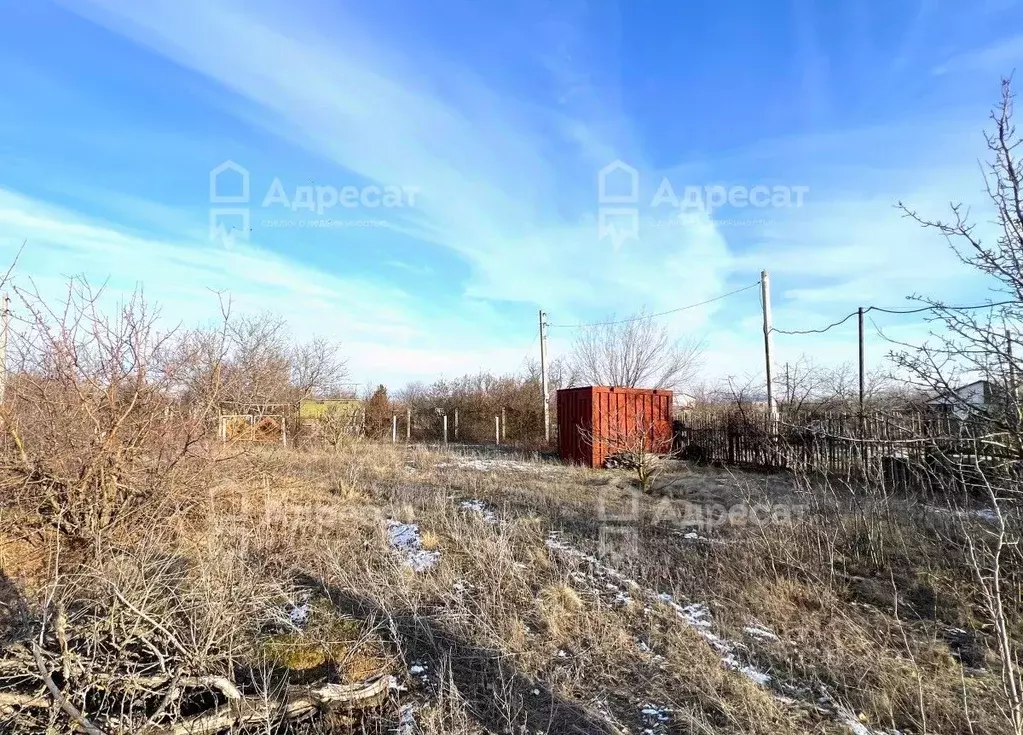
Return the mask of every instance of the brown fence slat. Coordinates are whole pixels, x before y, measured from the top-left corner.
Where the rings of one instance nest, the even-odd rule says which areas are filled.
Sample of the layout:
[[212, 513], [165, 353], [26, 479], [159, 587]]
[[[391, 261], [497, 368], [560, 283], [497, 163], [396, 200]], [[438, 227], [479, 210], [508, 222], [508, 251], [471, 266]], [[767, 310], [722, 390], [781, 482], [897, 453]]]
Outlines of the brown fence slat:
[[[905, 412], [888, 414], [876, 411], [868, 415], [853, 413], [799, 413], [784, 415], [774, 424], [763, 410], [741, 410], [722, 408], [711, 410], [684, 411], [680, 416], [681, 444], [700, 447], [700, 456], [714, 462], [849, 476], [884, 477], [889, 474], [922, 476], [927, 473], [930, 450], [950, 455], [961, 453], [968, 448], [960, 437], [975, 435], [983, 428], [979, 422], [947, 416]], [[996, 458], [983, 455], [984, 460]]]

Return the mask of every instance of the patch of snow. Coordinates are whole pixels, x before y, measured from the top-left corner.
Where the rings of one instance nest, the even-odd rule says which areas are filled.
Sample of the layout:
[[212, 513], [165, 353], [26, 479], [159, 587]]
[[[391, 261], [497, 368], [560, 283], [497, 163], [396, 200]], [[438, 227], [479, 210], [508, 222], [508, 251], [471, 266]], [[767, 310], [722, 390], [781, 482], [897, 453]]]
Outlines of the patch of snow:
[[427, 671], [427, 667], [425, 665], [415, 664], [409, 668], [410, 674], [415, 675], [421, 675]]
[[[584, 553], [566, 543], [553, 534], [547, 541], [548, 548], [589, 564], [595, 578], [617, 581], [620, 590], [619, 595], [626, 596], [625, 590], [637, 590], [648, 599], [658, 601], [673, 610], [676, 616], [697, 632], [719, 655], [725, 667], [741, 674], [760, 686], [767, 686], [771, 681], [770, 675], [751, 666], [741, 663], [736, 656], [736, 651], [743, 648], [742, 644], [724, 639], [714, 633], [711, 612], [707, 604], [700, 601], [683, 606], [667, 593], [659, 593], [654, 590], [643, 588], [635, 581], [605, 564], [595, 557]], [[647, 606], [643, 611], [649, 615], [652, 611]]]
[[861, 722], [852, 712], [844, 708], [838, 707], [837, 713], [842, 722], [850, 731], [854, 735], [876, 735], [874, 731]]
[[399, 721], [397, 729], [397, 735], [416, 735], [419, 731], [418, 725], [416, 720], [414, 707], [409, 703], [401, 707], [399, 714]]
[[293, 625], [301, 627], [307, 623], [312, 609], [310, 603], [307, 601], [292, 607], [288, 612], [288, 616]]
[[778, 641], [779, 639], [777, 635], [770, 631], [764, 628], [755, 626], [744, 627], [744, 633], [759, 640], [763, 640]]
[[[927, 505], [928, 509], [941, 514], [950, 515], [961, 517], [976, 518], [990, 524], [995, 525], [999, 524], [999, 516], [997, 511], [993, 508], [953, 509], [946, 507]], [[1007, 513], [1006, 509], [1002, 508], [1003, 517]]]
[[741, 674], [759, 686], [766, 687], [771, 683], [771, 676], [751, 666], [742, 664], [731, 655], [725, 655], [722, 659], [723, 664], [728, 668]]
[[435, 467], [462, 469], [483, 472], [489, 472], [504, 470], [516, 472], [545, 473], [558, 469], [556, 465], [528, 461], [503, 458], [460, 456], [455, 455], [451, 461], [438, 463]]
[[[706, 603], [698, 602], [682, 605], [669, 594], [642, 587], [635, 581], [591, 555], [576, 549], [553, 533], [545, 543], [549, 549], [564, 556], [589, 565], [589, 572], [595, 582], [606, 583], [610, 580], [618, 585], [617, 599], [631, 595], [645, 598], [644, 613], [648, 615], [653, 613], [652, 606], [660, 603], [669, 607], [679, 619], [685, 622], [705, 640], [719, 655], [723, 666], [744, 676], [760, 687], [769, 687], [773, 677], [738, 659], [736, 653], [746, 648], [742, 643], [724, 639], [713, 632], [713, 621], [710, 609]], [[859, 721], [857, 717], [840, 706], [825, 693], [820, 701], [831, 713], [837, 722], [850, 729], [853, 735], [883, 735]], [[752, 638], [777, 640], [777, 636], [767, 629], [757, 626], [749, 626], [743, 631]], [[658, 723], [649, 721], [643, 732], [658, 735], [663, 732]], [[774, 697], [781, 703], [794, 701], [777, 693]], [[656, 705], [645, 705], [653, 717]], [[560, 649], [557, 655], [563, 657], [567, 655]], [[783, 682], [782, 686], [792, 689]]]
[[422, 548], [423, 543], [419, 528], [416, 524], [405, 524], [391, 519], [387, 523], [388, 541], [391, 547], [404, 557], [405, 565], [417, 572], [428, 571], [440, 561], [440, 551], [429, 551]]
[[464, 511], [479, 513], [485, 522], [492, 524], [498, 524], [498, 518], [496, 513], [487, 506], [483, 501], [476, 499], [471, 499], [460, 502], [460, 506]]
[[653, 718], [660, 722], [665, 722], [671, 719], [664, 708], [651, 704], [647, 704], [639, 710], [646, 717]]
[[992, 524], [997, 524], [999, 521], [999, 515], [994, 509], [986, 508], [982, 508], [973, 511], [972, 514], [980, 519]]
[[640, 707], [640, 713], [647, 727], [643, 729], [643, 733], [653, 735], [665, 732], [665, 726], [672, 720], [666, 707], [648, 703]]

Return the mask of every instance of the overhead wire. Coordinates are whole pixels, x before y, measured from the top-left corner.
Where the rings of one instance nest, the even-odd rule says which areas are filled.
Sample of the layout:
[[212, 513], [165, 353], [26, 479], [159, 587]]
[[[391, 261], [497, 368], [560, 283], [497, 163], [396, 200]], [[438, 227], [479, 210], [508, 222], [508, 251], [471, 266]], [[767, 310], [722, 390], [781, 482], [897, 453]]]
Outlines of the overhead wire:
[[[883, 313], [899, 315], [920, 313], [937, 310], [958, 311], [964, 311], [982, 309], [988, 309], [1016, 303], [1014, 300], [998, 302], [991, 302], [982, 304], [959, 306], [933, 305], [911, 309], [891, 309], [875, 306], [866, 307], [862, 310], [863, 314], [875, 311]], [[802, 330], [783, 330], [772, 328], [773, 333], [788, 335], [816, 334], [823, 333], [843, 324], [853, 317], [858, 315], [861, 311], [857, 310], [823, 328]]]
[[[547, 328], [575, 329], [617, 325], [647, 320], [678, 313], [715, 302], [760, 286], [760, 279], [753, 283], [708, 299], [661, 312], [650, 314], [643, 314], [626, 319], [574, 324], [547, 324]], [[877, 312], [897, 315], [921, 313], [938, 310], [963, 311], [994, 308], [1018, 302], [1004, 301], [962, 306], [931, 305], [908, 309], [895, 309], [877, 306], [870, 306], [862, 309], [863, 314], [876, 311]], [[860, 313], [859, 309], [848, 314], [840, 319], [821, 328], [801, 330], [783, 330], [772, 327], [770, 332], [785, 335], [800, 335], [825, 333], [845, 323]], [[762, 295], [758, 294], [761, 300], [762, 306]], [[534, 335], [534, 341], [538, 335]]]
[[650, 319], [681, 312], [711, 303], [760, 286], [760, 280], [754, 283], [700, 302], [690, 304], [666, 311], [653, 314], [646, 314], [625, 319], [582, 324], [548, 324], [548, 328], [587, 328], [601, 326], [607, 326], [628, 323]]

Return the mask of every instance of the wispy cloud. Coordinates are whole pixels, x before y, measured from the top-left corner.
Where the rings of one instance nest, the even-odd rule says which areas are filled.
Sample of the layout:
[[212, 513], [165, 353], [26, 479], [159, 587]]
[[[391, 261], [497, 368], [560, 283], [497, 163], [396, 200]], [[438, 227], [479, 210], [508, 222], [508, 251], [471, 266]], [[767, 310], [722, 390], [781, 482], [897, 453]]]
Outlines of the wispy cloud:
[[[716, 296], [770, 269], [775, 280], [776, 320], [785, 327], [812, 325], [863, 303], [892, 303], [915, 291], [945, 294], [968, 288], [943, 244], [901, 219], [891, 205], [902, 198], [935, 212], [944, 200], [976, 191], [975, 152], [957, 142], [976, 135], [984, 112], [970, 109], [966, 128], [907, 101], [890, 116], [837, 119], [850, 106], [835, 86], [872, 87], [870, 78], [849, 79], [842, 43], [821, 32], [822, 18], [808, 14], [783, 20], [787, 59], [794, 25], [800, 38], [800, 81], [788, 99], [770, 100], [776, 124], [764, 140], [756, 101], [737, 101], [734, 110], [710, 110], [661, 81], [656, 101], [643, 95], [644, 76], [623, 77], [629, 59], [617, 59], [621, 27], [591, 34], [598, 14], [582, 3], [503, 5], [501, 21], [474, 24], [465, 44], [451, 44], [441, 32], [469, 35], [457, 23], [478, 12], [468, 3], [438, 20], [423, 9], [429, 32], [406, 18], [380, 18], [382, 11], [308, 0], [282, 5], [263, 0], [155, 0], [57, 0], [81, 27], [116, 36], [119, 53], [149, 62], [168, 78], [175, 110], [204, 123], [152, 138], [148, 126], [77, 131], [82, 150], [95, 133], [105, 153], [124, 140], [123, 159], [151, 144], [162, 152], [157, 170], [168, 197], [92, 182], [75, 200], [0, 179], [0, 185], [33, 196], [2, 195], [0, 221], [12, 239], [28, 236], [36, 254], [30, 270], [45, 277], [83, 270], [129, 289], [139, 280], [184, 320], [202, 313], [209, 288], [229, 288], [246, 307], [279, 309], [301, 330], [329, 331], [345, 339], [364, 379], [431, 377], [487, 367], [511, 370], [526, 356], [536, 307], [543, 306], [557, 323], [585, 322], [612, 312], [663, 311]], [[312, 175], [418, 188], [416, 205], [389, 218], [389, 228], [325, 238], [333, 249], [323, 253], [311, 232], [254, 230], [250, 244], [225, 251], [206, 240], [205, 172], [226, 157], [249, 165], [258, 170]], [[804, 208], [759, 213], [718, 211], [655, 227], [645, 220], [639, 236], [616, 247], [597, 235], [597, 171], [618, 157], [640, 170], [642, 215], [671, 219], [677, 212], [647, 207], [661, 177], [667, 174], [680, 194], [685, 186], [775, 183], [811, 186]], [[759, 366], [758, 302], [752, 293], [666, 318], [673, 330], [708, 337], [708, 373], [741, 372]], [[1022, 43], [1016, 38], [947, 60], [948, 70], [998, 65]], [[929, 34], [922, 5], [894, 66], [909, 75]], [[688, 138], [687, 119], [707, 115], [735, 126], [713, 144]], [[864, 16], [858, 54], [877, 54]], [[769, 222], [753, 227], [729, 226], [729, 217], [762, 217]], [[553, 352], [564, 351], [572, 333], [552, 334]], [[825, 361], [830, 347], [809, 344]], [[204, 126], [210, 117], [221, 125], [214, 133]]]
[[[198, 324], [219, 316], [218, 291], [230, 300], [234, 313], [272, 312], [286, 319], [298, 338], [321, 335], [341, 340], [356, 380], [402, 381], [485, 368], [497, 370], [521, 364], [527, 342], [508, 338], [499, 342], [487, 338], [489, 319], [477, 313], [466, 319], [430, 312], [403, 291], [385, 283], [328, 274], [251, 245], [226, 250], [205, 240], [162, 240], [135, 233], [0, 189], [0, 252], [13, 253], [23, 240], [27, 244], [18, 264], [17, 277], [24, 286], [29, 277], [46, 296], [60, 298], [67, 277], [82, 274], [105, 282], [112, 297], [141, 287], [149, 300], [161, 306], [166, 326]], [[454, 335], [469, 335], [472, 346], [466, 349]]]
[[932, 74], [939, 75], [967, 72], [986, 72], [994, 74], [1010, 74], [1013, 68], [1023, 63], [1023, 34], [1018, 34], [979, 48], [953, 55], [932, 69]]
[[[675, 297], [674, 289], [658, 285], [670, 277], [685, 278], [686, 270], [671, 267], [687, 253], [700, 257], [701, 277], [690, 284], [695, 291], [710, 293], [725, 280], [729, 255], [724, 241], [711, 229], [650, 233], [646, 251], [613, 252], [591, 223], [579, 224], [579, 215], [596, 209], [596, 161], [616, 148], [587, 120], [568, 117], [563, 108], [522, 103], [483, 82], [475, 73], [431, 56], [432, 68], [420, 68], [403, 51], [367, 41], [355, 19], [341, 38], [324, 36], [315, 29], [315, 18], [291, 8], [258, 14], [242, 4], [197, 2], [141, 4], [119, 0], [68, 3], [71, 7], [218, 83], [255, 107], [224, 101], [247, 121], [267, 128], [357, 174], [382, 183], [421, 187], [417, 211], [426, 221], [402, 223], [408, 232], [432, 245], [451, 250], [472, 265], [466, 295], [544, 304], [553, 309], [591, 309], [618, 295], [621, 301], [663, 303]], [[651, 249], [666, 254], [669, 265], [658, 282], [651, 282], [645, 260]], [[582, 82], [568, 71], [571, 61], [557, 57], [565, 86], [576, 90]]]

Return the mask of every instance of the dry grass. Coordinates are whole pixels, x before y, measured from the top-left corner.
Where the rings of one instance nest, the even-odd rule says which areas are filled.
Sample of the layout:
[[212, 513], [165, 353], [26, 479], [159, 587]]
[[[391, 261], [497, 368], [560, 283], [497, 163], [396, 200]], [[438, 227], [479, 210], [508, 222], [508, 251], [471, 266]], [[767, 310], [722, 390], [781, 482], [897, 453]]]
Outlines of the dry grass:
[[[396, 726], [403, 705], [411, 705], [424, 735], [482, 732], [849, 733], [851, 715], [877, 731], [1004, 733], [996, 663], [986, 651], [987, 669], [960, 663], [944, 636], [953, 627], [975, 632], [981, 648], [986, 634], [970, 571], [947, 546], [961, 530], [936, 511], [922, 527], [919, 507], [868, 509], [827, 492], [809, 500], [791, 481], [678, 466], [663, 474], [650, 495], [637, 491], [626, 475], [539, 463], [474, 463], [417, 448], [362, 442], [335, 452], [262, 449], [218, 463], [218, 481], [166, 515], [165, 532], [131, 535], [86, 570], [56, 547], [52, 534], [16, 531], [12, 520], [2, 527], [4, 574], [14, 580], [36, 625], [59, 601], [73, 621], [72, 650], [86, 651], [87, 640], [146, 646], [131, 636], [144, 635], [162, 653], [168, 668], [227, 677], [249, 694], [316, 680], [353, 681], [387, 670], [403, 688], [362, 723], [372, 731]], [[685, 527], [677, 503], [806, 508], [764, 524], [732, 522], [705, 528]], [[433, 568], [417, 572], [389, 544], [386, 519], [417, 525], [422, 550], [440, 554]], [[88, 658], [94, 675], [101, 667], [124, 680], [160, 669], [152, 653], [128, 654], [109, 648]], [[0, 719], [0, 727], [31, 733], [49, 717], [48, 710], [13, 706]], [[70, 697], [112, 732], [122, 731], [90, 694]], [[601, 514], [636, 536], [635, 547], [602, 530]], [[285, 612], [305, 602], [312, 608], [308, 624], [287, 626]], [[198, 706], [194, 693], [164, 711], [165, 722]], [[692, 602], [704, 604], [706, 626], [679, 612]], [[60, 667], [62, 643], [47, 632], [49, 656]], [[349, 725], [322, 717], [314, 727], [344, 733]], [[145, 619], [164, 621], [188, 655]], [[11, 691], [34, 687], [27, 679], [0, 679]], [[106, 620], [121, 620], [126, 632], [103, 633]], [[278, 726], [280, 732], [310, 731], [308, 722]], [[769, 675], [769, 681], [753, 681], [743, 667]], [[150, 715], [160, 697], [144, 699]], [[114, 589], [143, 614], [128, 610]], [[563, 546], [548, 545], [553, 532]]]

